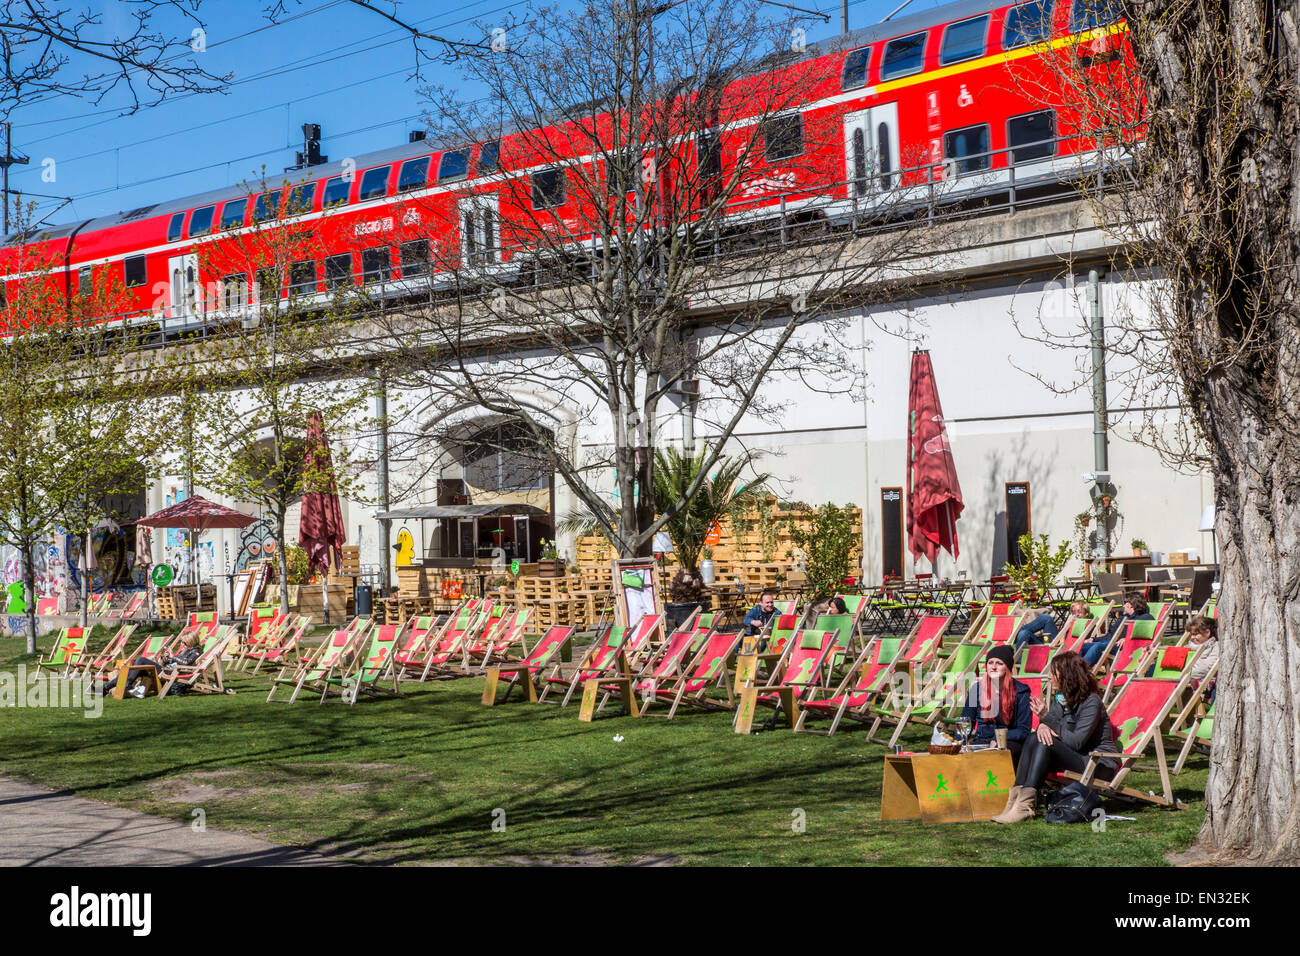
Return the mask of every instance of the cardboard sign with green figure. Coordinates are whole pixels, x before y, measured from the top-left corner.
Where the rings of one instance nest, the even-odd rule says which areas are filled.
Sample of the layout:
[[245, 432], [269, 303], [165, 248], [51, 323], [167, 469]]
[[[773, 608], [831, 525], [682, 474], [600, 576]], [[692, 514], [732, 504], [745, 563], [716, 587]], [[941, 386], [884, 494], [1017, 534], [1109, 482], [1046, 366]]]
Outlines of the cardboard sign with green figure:
[[6, 609], [7, 614], [18, 614], [25, 613], [27, 609], [27, 603], [25, 599], [25, 589], [22, 582], [14, 582], [5, 588], [8, 597]]

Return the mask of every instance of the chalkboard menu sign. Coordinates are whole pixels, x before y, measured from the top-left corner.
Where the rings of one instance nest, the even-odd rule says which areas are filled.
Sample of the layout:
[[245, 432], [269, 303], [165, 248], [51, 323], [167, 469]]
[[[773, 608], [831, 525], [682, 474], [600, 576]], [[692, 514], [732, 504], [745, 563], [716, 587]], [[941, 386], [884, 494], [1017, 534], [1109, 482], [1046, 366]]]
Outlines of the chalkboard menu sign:
[[1021, 536], [1031, 533], [1030, 508], [1030, 484], [1026, 482], [1013, 482], [1005, 484], [1006, 506], [1007, 556], [1008, 563], [1018, 567], [1025, 561], [1018, 543]]
[[886, 487], [881, 489], [882, 539], [882, 568], [884, 577], [903, 577], [903, 512], [901, 487]]

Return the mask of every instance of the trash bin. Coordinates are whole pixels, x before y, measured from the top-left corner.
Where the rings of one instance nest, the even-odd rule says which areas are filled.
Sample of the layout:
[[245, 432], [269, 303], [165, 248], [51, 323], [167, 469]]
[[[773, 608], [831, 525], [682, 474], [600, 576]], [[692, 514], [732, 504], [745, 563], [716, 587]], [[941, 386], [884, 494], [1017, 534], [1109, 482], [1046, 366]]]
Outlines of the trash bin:
[[362, 617], [370, 617], [373, 613], [373, 593], [370, 585], [357, 585], [355, 591], [355, 611], [357, 616]]

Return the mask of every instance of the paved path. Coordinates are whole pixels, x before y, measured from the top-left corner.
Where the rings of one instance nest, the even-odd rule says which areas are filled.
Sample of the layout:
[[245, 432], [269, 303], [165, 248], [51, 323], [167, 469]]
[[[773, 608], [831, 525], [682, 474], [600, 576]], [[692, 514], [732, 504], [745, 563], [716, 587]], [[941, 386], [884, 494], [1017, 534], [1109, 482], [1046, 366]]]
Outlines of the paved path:
[[303, 850], [209, 828], [201, 832], [184, 823], [65, 794], [0, 776], [0, 866], [338, 866], [346, 863]]

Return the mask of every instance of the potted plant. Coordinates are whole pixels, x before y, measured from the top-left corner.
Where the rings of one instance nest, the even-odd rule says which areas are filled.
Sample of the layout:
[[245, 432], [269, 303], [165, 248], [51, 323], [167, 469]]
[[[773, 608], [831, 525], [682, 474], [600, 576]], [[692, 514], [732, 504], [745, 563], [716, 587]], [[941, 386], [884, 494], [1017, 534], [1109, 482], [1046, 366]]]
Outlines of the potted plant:
[[702, 579], [705, 585], [712, 587], [715, 583], [715, 567], [712, 559], [713, 555], [713, 549], [709, 547], [702, 548], [702, 559], [700, 562], [700, 571]]
[[1023, 561], [1019, 566], [1008, 564], [1005, 571], [1022, 600], [1029, 602], [1046, 601], [1049, 589], [1055, 586], [1063, 569], [1073, 555], [1070, 542], [1062, 542], [1053, 550], [1046, 533], [1036, 537], [1025, 533], [1017, 541]]
[[540, 543], [541, 549], [541, 555], [538, 565], [538, 577], [558, 577], [564, 574], [565, 562], [559, 558], [557, 548], [553, 540], [541, 539]]
[[850, 514], [854, 506], [850, 504], [842, 508], [828, 502], [812, 513], [811, 520], [806, 526], [790, 521], [788, 529], [795, 546], [803, 552], [808, 586], [812, 593], [830, 596], [843, 589], [843, 582], [852, 572], [854, 567], [853, 554], [861, 538], [852, 525]]
[[[760, 502], [765, 498], [767, 474], [760, 474], [748, 483], [740, 483], [740, 475], [749, 462], [744, 458], [719, 458], [711, 476], [701, 474], [706, 459], [671, 448], [655, 453], [654, 483], [656, 508], [661, 514], [672, 511], [664, 526], [672, 541], [674, 554], [680, 568], [668, 586], [669, 602], [665, 609], [669, 624], [685, 620], [696, 605], [708, 605], [710, 596], [699, 566], [708, 530], [717, 522], [721, 522], [739, 503]], [[698, 481], [698, 489], [693, 496], [687, 494]]]
[[1133, 550], [1133, 556], [1141, 556], [1147, 554], [1149, 549], [1147, 544], [1142, 538], [1135, 538], [1131, 540], [1131, 546]]

